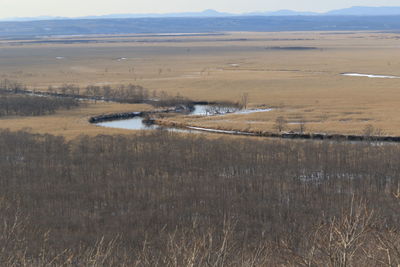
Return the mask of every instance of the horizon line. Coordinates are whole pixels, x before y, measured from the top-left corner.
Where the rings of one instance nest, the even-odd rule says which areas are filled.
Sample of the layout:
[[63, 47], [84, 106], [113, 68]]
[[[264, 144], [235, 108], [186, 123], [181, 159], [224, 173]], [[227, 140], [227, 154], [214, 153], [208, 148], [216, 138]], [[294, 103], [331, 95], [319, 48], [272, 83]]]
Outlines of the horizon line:
[[[47, 15], [27, 16], [0, 17], [0, 21], [6, 21], [11, 22], [21, 20], [26, 20], [31, 19], [38, 20], [42, 19], [46, 20], [61, 19], [87, 19], [99, 17], [114, 16], [140, 16], [140, 18], [152, 18], [152, 16], [185, 15], [183, 14], [188, 14], [188, 17], [196, 17], [195, 14], [205, 14], [208, 12], [214, 12], [218, 15], [223, 16], [244, 16], [248, 15], [255, 16], [260, 13], [265, 13], [265, 16], [268, 16], [268, 12], [272, 14], [280, 12], [307, 13], [310, 15], [325, 15], [331, 12], [336, 11], [344, 10], [354, 8], [400, 8], [400, 6], [362, 6], [358, 5], [354, 6], [345, 7], [337, 9], [333, 9], [326, 11], [304, 11], [292, 9], [277, 9], [279, 10], [254, 11], [238, 13], [234, 12], [221, 11], [216, 9], [206, 9], [199, 11], [190, 11], [162, 12], [158, 13], [158, 12], [151, 13], [147, 12], [133, 13], [105, 13], [88, 15], [76, 16]], [[274, 15], [277, 16], [286, 16], [284, 15]], [[298, 14], [298, 16], [302, 14]]]

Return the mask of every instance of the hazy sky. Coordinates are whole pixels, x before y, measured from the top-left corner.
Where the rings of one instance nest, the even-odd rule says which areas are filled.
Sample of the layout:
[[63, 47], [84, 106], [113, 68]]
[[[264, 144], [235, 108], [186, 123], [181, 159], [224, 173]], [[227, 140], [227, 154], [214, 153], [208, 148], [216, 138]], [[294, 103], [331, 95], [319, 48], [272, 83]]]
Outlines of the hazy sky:
[[297, 0], [0, 0], [0, 18], [13, 17], [25, 17], [45, 15], [56, 16], [67, 16], [72, 17], [79, 16], [109, 14], [120, 13], [163, 13], [174, 12], [201, 11], [207, 9], [214, 9], [227, 12], [238, 13], [256, 11], [272, 11], [282, 9], [289, 9], [301, 11], [316, 11], [318, 12], [348, 7], [357, 5], [370, 6], [400, 6], [400, 0]]

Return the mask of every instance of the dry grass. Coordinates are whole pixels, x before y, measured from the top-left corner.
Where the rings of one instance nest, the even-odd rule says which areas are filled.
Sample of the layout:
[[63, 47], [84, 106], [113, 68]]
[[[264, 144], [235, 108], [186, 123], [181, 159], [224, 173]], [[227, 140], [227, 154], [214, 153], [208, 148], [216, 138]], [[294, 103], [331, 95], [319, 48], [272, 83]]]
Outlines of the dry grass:
[[152, 107], [142, 104], [128, 104], [106, 103], [92, 103], [82, 108], [71, 110], [58, 111], [56, 114], [47, 116], [35, 117], [18, 117], [2, 118], [0, 121], [0, 127], [3, 128], [15, 131], [23, 129], [28, 129], [36, 133], [49, 133], [66, 137], [66, 138], [71, 139], [84, 133], [91, 136], [99, 134], [124, 134], [131, 133], [130, 131], [121, 129], [105, 128], [90, 124], [88, 122], [89, 117], [101, 114], [128, 112], [134, 110], [148, 110]]
[[[171, 94], [178, 93], [197, 100], [225, 100], [236, 101], [244, 91], [249, 93], [250, 106], [266, 105], [280, 108], [271, 112], [222, 118], [200, 119], [175, 119], [196, 125], [232, 129], [272, 130], [275, 119], [282, 115], [290, 122], [295, 122], [300, 118], [306, 120], [306, 131], [321, 132], [360, 133], [368, 123], [388, 134], [400, 135], [400, 119], [398, 108], [400, 97], [400, 79], [375, 79], [356, 77], [344, 77], [339, 73], [348, 72], [394, 75], [400, 76], [400, 55], [397, 50], [400, 34], [388, 33], [362, 32], [350, 33], [298, 32], [294, 33], [230, 33], [224, 36], [194, 37], [143, 37], [107, 38], [122, 41], [118, 43], [81, 44], [13, 44], [5, 42], [0, 43], [0, 78], [15, 79], [34, 87], [45, 88], [50, 85], [73, 83], [80, 85], [134, 83], [153, 90], [164, 90]], [[69, 132], [104, 132], [79, 120], [90, 111], [106, 112], [99, 106], [94, 109], [82, 110], [76, 119], [68, 119], [69, 123], [80, 122], [77, 126], [67, 126]], [[315, 50], [281, 50], [265, 48], [286, 46], [302, 46], [319, 48]], [[13, 125], [29, 123], [35, 129], [34, 119], [29, 118], [7, 123]], [[46, 130], [56, 134], [66, 131], [47, 125]], [[289, 129], [296, 130], [297, 124], [289, 124]], [[148, 40], [144, 43], [123, 41]], [[231, 41], [238, 38], [247, 39], [247, 41]], [[6, 125], [8, 120], [2, 121], [1, 126]], [[161, 42], [166, 39], [178, 42]], [[55, 59], [61, 56], [65, 59]], [[51, 118], [42, 118], [46, 121]]]

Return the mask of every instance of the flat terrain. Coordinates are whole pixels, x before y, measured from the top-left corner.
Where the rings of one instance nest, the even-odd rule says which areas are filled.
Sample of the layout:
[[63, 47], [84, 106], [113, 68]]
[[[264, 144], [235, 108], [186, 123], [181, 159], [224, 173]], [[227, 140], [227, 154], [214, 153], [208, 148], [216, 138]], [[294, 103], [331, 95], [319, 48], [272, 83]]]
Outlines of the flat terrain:
[[[400, 79], [388, 79], [341, 76], [345, 72], [400, 76], [400, 33], [360, 32], [287, 32], [283, 33], [229, 33], [218, 35], [158, 35], [90, 36], [27, 40], [0, 40], [0, 78], [19, 81], [33, 88], [45, 89], [49, 86], [57, 86], [65, 83], [82, 85], [136, 84], [152, 90], [165, 91], [173, 95], [178, 93], [195, 100], [221, 100], [238, 101], [243, 93], [249, 93], [249, 107], [265, 106], [275, 108], [270, 112], [207, 118], [181, 117], [173, 119], [198, 126], [206, 126], [225, 129], [273, 130], [275, 119], [282, 115], [288, 122], [288, 130], [298, 128], [298, 121], [305, 120], [307, 132], [352, 133], [361, 133], [366, 125], [370, 124], [387, 134], [400, 135]], [[133, 111], [148, 109], [149, 107], [112, 104], [92, 104], [84, 108], [41, 118], [14, 118], [0, 119], [0, 127], [18, 129], [25, 125], [34, 131], [58, 134], [103, 133], [126, 132], [113, 129], [104, 129], [90, 125], [85, 121], [89, 115], [128, 110]]]
[[46, 133], [50, 133], [54, 135], [64, 136], [68, 139], [72, 139], [83, 134], [93, 136], [100, 134], [125, 134], [130, 132], [125, 130], [106, 128], [90, 124], [88, 121], [91, 116], [102, 114], [125, 112], [129, 112], [133, 110], [141, 110], [145, 111], [151, 109], [151, 106], [139, 104], [138, 105], [106, 103], [92, 103], [78, 109], [59, 111], [54, 115], [26, 117], [9, 117], [0, 119], [0, 127], [2, 128], [14, 130], [26, 130], [30, 132], [45, 134]]

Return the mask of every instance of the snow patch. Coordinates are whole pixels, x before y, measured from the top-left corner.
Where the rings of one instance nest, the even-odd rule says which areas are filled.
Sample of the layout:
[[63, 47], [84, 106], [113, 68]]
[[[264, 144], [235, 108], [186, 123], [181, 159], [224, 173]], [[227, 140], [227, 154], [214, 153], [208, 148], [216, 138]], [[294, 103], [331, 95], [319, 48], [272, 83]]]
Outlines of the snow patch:
[[358, 77], [364, 77], [373, 78], [390, 79], [400, 79], [400, 77], [396, 76], [381, 75], [369, 74], [352, 73], [342, 73], [341, 75], [345, 76]]
[[202, 131], [216, 133], [233, 134], [250, 135], [254, 135], [251, 133], [244, 132], [238, 131], [222, 130], [207, 128], [197, 127], [189, 126], [186, 128], [199, 131]]
[[233, 113], [236, 114], [249, 114], [261, 112], [268, 112], [274, 110], [271, 108], [267, 108], [265, 109], [255, 109], [243, 110], [235, 112]]

